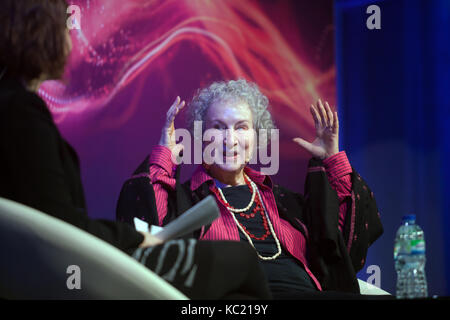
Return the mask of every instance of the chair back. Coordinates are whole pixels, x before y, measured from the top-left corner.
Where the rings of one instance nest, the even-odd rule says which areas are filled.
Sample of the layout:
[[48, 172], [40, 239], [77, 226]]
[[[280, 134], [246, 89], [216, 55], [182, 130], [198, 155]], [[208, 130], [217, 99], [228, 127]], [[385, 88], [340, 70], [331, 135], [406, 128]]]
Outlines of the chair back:
[[98, 238], [70, 224], [34, 209], [7, 199], [0, 198], [0, 297], [8, 299], [165, 299], [170, 300], [187, 299], [187, 297], [166, 281], [118, 249]]

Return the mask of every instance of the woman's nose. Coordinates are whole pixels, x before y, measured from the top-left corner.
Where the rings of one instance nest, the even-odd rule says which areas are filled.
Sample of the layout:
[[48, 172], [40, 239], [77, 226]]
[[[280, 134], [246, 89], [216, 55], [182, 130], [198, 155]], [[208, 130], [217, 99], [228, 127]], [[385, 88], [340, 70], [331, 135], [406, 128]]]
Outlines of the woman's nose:
[[233, 129], [228, 129], [225, 131], [224, 144], [227, 149], [231, 149], [233, 147], [237, 144], [237, 139], [235, 135], [235, 133]]

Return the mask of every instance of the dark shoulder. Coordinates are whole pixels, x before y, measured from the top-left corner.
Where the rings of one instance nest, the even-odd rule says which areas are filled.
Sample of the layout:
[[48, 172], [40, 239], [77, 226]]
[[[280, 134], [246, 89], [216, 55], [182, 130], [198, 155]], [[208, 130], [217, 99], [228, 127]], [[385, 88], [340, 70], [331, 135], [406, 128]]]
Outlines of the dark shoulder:
[[273, 192], [277, 194], [287, 194], [292, 195], [290, 194], [295, 194], [297, 193], [293, 191], [278, 184], [274, 184], [273, 187]]
[[[26, 149], [33, 150], [41, 149], [39, 150], [55, 151], [55, 146], [58, 146], [63, 140], [46, 106], [44, 101], [35, 94], [24, 90], [15, 90], [8, 94], [4, 94], [3, 88], [0, 88], [0, 141], [2, 152], [7, 152], [12, 148], [16, 149], [20, 146], [21, 153]], [[69, 152], [74, 153], [70, 148]]]
[[274, 197], [279, 200], [282, 199], [294, 200], [303, 202], [304, 198], [300, 193], [291, 190], [278, 184], [274, 184], [272, 189], [274, 194]]
[[31, 121], [42, 121], [48, 124], [53, 125], [53, 120], [51, 114], [43, 100], [36, 94], [18, 86], [5, 86], [0, 88], [0, 118], [2, 122], [2, 125], [9, 127], [18, 125], [16, 124]]

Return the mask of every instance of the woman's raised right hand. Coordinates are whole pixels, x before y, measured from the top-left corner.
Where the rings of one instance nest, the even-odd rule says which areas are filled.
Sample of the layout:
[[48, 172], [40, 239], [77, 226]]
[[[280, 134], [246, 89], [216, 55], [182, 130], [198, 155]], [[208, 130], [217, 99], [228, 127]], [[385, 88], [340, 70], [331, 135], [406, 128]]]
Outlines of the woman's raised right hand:
[[172, 154], [178, 154], [181, 150], [182, 146], [181, 144], [177, 145], [176, 143], [175, 134], [174, 121], [176, 116], [179, 112], [185, 105], [185, 101], [181, 101], [180, 97], [178, 95], [176, 99], [169, 109], [166, 116], [166, 120], [165, 124], [162, 129], [162, 132], [159, 144], [168, 148], [171, 150]]

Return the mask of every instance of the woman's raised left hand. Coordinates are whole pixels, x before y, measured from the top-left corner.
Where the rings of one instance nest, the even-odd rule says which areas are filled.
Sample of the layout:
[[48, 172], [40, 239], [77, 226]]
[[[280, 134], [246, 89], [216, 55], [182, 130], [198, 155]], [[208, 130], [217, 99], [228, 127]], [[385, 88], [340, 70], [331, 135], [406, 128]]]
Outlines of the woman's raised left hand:
[[319, 98], [315, 106], [311, 104], [310, 111], [314, 120], [316, 132], [316, 138], [312, 143], [298, 137], [292, 140], [297, 143], [309, 152], [310, 152], [313, 157], [324, 159], [334, 155], [339, 152], [339, 124], [337, 112], [332, 111], [328, 103], [325, 100], [325, 106]]

